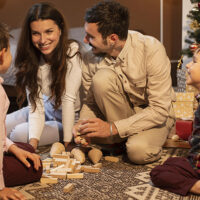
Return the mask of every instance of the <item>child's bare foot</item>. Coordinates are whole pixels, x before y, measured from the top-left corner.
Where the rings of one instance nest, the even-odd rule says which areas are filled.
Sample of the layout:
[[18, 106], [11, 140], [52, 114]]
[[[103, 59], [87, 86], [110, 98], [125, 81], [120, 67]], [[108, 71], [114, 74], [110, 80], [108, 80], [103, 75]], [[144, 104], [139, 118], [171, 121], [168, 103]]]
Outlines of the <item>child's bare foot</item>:
[[190, 190], [190, 192], [196, 194], [200, 194], [200, 180], [198, 180], [192, 187]]

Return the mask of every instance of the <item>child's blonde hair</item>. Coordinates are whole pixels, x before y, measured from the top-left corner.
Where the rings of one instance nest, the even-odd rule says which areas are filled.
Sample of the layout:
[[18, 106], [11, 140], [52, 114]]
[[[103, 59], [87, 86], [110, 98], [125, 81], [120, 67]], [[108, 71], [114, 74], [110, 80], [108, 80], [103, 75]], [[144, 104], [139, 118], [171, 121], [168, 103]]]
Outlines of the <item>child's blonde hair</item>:
[[10, 34], [9, 36], [8, 28], [5, 24], [1, 23], [0, 24], [0, 51], [4, 48], [6, 48], [6, 50], [9, 46], [9, 40]]

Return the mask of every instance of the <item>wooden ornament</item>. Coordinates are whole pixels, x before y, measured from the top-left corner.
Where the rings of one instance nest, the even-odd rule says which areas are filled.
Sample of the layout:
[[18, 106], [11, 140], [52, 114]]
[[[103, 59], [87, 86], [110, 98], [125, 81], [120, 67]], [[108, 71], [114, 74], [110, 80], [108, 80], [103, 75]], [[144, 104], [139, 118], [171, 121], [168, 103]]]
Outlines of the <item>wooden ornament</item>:
[[176, 134], [172, 136], [172, 140], [174, 141], [178, 141], [179, 140], [179, 136]]
[[73, 155], [73, 156], [78, 162], [79, 160], [81, 164], [85, 162], [85, 153], [79, 148], [74, 148], [73, 150], [72, 148], [71, 155]]
[[50, 155], [51, 157], [55, 154], [62, 154], [63, 151], [65, 151], [65, 146], [61, 143], [57, 142], [53, 144], [50, 151]]
[[102, 155], [102, 151], [96, 148], [92, 148], [88, 153], [88, 156], [89, 158], [93, 163], [94, 164], [98, 163], [100, 159], [101, 159], [103, 154]]

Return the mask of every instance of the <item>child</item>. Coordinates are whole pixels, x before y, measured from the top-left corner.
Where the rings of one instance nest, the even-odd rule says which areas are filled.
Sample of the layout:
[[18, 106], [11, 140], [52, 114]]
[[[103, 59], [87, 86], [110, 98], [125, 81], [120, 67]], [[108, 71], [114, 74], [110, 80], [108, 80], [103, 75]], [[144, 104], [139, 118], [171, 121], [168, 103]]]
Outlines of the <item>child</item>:
[[[190, 146], [191, 144], [191, 149], [188, 154], [187, 158], [179, 157], [174, 157], [170, 158], [161, 165], [156, 167], [151, 171], [150, 175], [153, 183], [156, 186], [181, 195], [186, 195], [190, 192], [196, 194], [200, 194], [200, 105], [195, 113], [194, 128], [191, 138], [189, 140]], [[200, 92], [200, 49], [197, 49], [194, 54], [192, 61], [186, 65], [187, 70], [188, 74], [186, 84], [195, 86]], [[200, 95], [197, 95], [198, 103], [200, 99]]]
[[[36, 181], [40, 179], [42, 173], [42, 169], [39, 155], [35, 154], [33, 149], [31, 145], [27, 144], [20, 143], [16, 144], [9, 140], [6, 135], [5, 120], [8, 107], [9, 103], [7, 96], [1, 84], [3, 80], [0, 76], [0, 199], [25, 199], [24, 195], [15, 189], [7, 188], [18, 185], [30, 183]], [[9, 41], [9, 34], [6, 28], [6, 26], [0, 23], [0, 74], [6, 72], [10, 65], [12, 57], [10, 52]]]

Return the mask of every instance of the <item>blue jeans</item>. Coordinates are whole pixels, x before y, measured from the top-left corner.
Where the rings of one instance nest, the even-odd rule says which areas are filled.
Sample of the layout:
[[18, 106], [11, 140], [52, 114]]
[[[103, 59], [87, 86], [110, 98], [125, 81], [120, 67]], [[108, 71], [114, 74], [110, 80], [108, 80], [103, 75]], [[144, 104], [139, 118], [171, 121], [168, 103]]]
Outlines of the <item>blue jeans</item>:
[[[45, 109], [45, 123], [44, 127], [38, 146], [46, 145], [51, 144], [55, 142], [63, 141], [63, 136], [62, 115], [62, 110], [54, 110], [52, 103], [49, 101], [44, 101]], [[7, 115], [6, 119], [6, 123], [7, 135], [12, 141], [17, 142], [29, 143], [29, 139], [28, 122], [29, 110], [28, 106]], [[75, 122], [77, 121], [79, 116], [79, 112], [76, 112], [75, 117]]]

